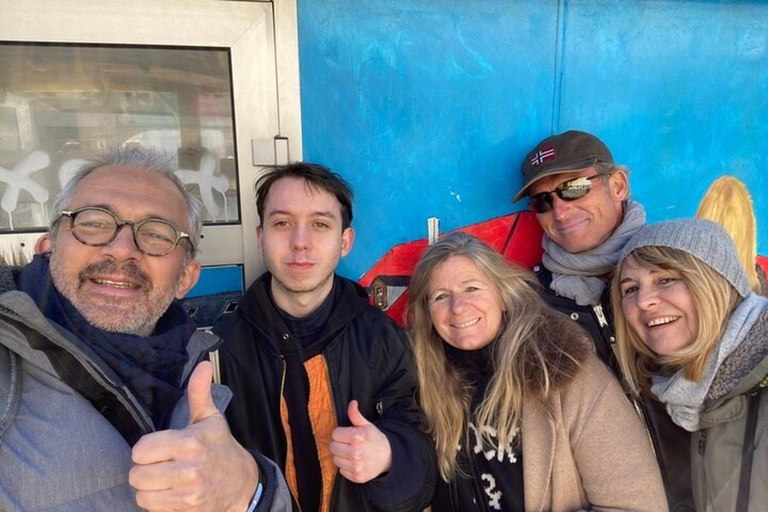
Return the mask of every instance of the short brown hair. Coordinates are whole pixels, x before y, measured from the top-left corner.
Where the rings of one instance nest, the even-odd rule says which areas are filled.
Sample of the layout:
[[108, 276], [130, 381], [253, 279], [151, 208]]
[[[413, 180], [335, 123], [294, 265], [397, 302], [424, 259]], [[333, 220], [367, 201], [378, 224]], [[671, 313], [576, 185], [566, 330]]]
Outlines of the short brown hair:
[[278, 181], [285, 178], [303, 179], [308, 187], [324, 190], [334, 196], [340, 204], [342, 225], [342, 230], [350, 227], [353, 216], [352, 208], [353, 194], [350, 184], [338, 174], [326, 167], [318, 164], [303, 162], [297, 162], [277, 167], [269, 171], [258, 179], [255, 186], [256, 192], [257, 211], [260, 219], [260, 226], [263, 226], [265, 202], [271, 186]]

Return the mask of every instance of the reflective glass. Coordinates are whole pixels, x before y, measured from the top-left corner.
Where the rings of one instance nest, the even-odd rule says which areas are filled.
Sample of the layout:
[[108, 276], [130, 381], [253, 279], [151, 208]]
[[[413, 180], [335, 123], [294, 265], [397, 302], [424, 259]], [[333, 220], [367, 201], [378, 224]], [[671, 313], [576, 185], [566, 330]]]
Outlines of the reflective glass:
[[120, 145], [139, 145], [158, 148], [170, 154], [179, 169], [178, 176], [190, 189], [200, 193], [206, 208], [208, 222], [239, 222], [229, 50], [218, 49], [0, 43], [0, 205], [0, 232], [44, 229], [48, 225], [52, 203], [64, 184], [86, 156]]

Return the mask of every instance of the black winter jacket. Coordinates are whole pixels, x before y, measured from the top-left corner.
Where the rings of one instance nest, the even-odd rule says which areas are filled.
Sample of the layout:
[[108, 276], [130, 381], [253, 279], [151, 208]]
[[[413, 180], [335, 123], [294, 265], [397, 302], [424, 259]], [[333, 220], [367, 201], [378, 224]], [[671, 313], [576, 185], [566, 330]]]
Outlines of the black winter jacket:
[[[659, 464], [668, 500], [670, 512], [694, 512], [691, 477], [690, 434], [672, 422], [662, 403], [645, 396], [633, 400], [633, 404], [640, 414], [647, 429]], [[550, 307], [567, 315], [585, 329], [594, 342], [597, 355], [613, 372], [622, 383], [624, 379], [618, 366], [614, 349], [615, 337], [610, 299], [609, 286], [605, 290], [598, 306], [581, 306], [571, 299], [556, 294], [549, 286], [552, 280], [552, 275], [542, 264], [533, 268], [543, 288], [542, 295]]]
[[[360, 412], [386, 435], [392, 448], [392, 466], [389, 472], [365, 484], [357, 484], [347, 480], [334, 467], [329, 511], [416, 511], [425, 508], [432, 499], [437, 475], [435, 449], [431, 438], [423, 432], [425, 418], [416, 401], [417, 376], [410, 348], [405, 335], [388, 317], [368, 304], [364, 290], [350, 280], [335, 276], [335, 286], [343, 286], [343, 292], [320, 336], [325, 346], [322, 353], [330, 386], [334, 411], [338, 426], [350, 426], [346, 409], [351, 400], [358, 400]], [[220, 354], [222, 381], [233, 390], [234, 397], [226, 413], [233, 434], [245, 447], [256, 449], [276, 462], [286, 473], [287, 442], [281, 418], [281, 395], [285, 364], [279, 349], [281, 340], [290, 335], [268, 293], [271, 276], [267, 271], [248, 289], [235, 312], [222, 318], [213, 329], [224, 341]]]

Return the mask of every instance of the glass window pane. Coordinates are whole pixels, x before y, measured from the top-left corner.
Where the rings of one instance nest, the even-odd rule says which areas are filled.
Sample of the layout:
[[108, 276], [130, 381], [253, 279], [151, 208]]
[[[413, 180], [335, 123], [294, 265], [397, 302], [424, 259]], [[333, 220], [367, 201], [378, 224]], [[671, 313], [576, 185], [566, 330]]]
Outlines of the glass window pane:
[[179, 169], [178, 175], [193, 191], [199, 191], [207, 210], [207, 222], [239, 222], [229, 50], [217, 48], [181, 48], [0, 43], [0, 147], [0, 231], [24, 231], [44, 229], [48, 224], [51, 207], [56, 196], [83, 158], [119, 145], [139, 145], [158, 148], [170, 154]]

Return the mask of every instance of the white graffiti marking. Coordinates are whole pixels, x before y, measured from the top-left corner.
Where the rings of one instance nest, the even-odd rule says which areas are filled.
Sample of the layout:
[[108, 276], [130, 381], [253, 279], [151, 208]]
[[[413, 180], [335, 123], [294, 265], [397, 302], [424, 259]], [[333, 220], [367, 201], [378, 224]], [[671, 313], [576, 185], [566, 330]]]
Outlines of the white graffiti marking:
[[49, 192], [42, 185], [30, 178], [30, 175], [48, 166], [50, 162], [49, 156], [44, 151], [34, 151], [25, 157], [11, 170], [0, 167], [0, 182], [6, 183], [7, 185], [0, 203], [0, 207], [9, 214], [11, 230], [13, 227], [13, 220], [11, 214], [17, 207], [20, 191], [25, 190], [31, 194], [34, 200], [41, 204], [46, 202], [49, 197]]
[[213, 189], [224, 195], [224, 210], [225, 220], [229, 220], [226, 216], [227, 202], [225, 193], [229, 188], [229, 179], [225, 176], [221, 174], [215, 175], [216, 165], [216, 157], [210, 153], [205, 153], [201, 159], [200, 168], [198, 171], [180, 169], [175, 173], [184, 184], [193, 184], [199, 187], [200, 195], [204, 204], [214, 221], [219, 215], [221, 210], [214, 200]]

